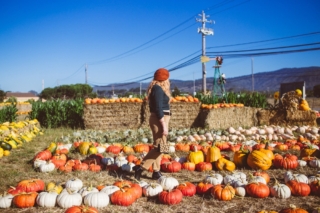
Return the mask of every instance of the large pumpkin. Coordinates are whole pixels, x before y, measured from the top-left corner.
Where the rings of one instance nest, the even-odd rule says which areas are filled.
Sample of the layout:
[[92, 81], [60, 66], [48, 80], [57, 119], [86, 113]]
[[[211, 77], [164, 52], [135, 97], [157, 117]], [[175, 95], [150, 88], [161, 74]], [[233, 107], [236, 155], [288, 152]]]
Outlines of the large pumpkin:
[[19, 182], [16, 187], [17, 188], [25, 192], [36, 192], [43, 191], [45, 188], [45, 184], [43, 180], [39, 179], [27, 179], [29, 180], [24, 180]]
[[191, 197], [196, 194], [196, 186], [190, 182], [185, 182], [180, 184], [177, 186], [177, 190], [178, 188], [182, 193], [185, 196]]
[[298, 208], [294, 205], [290, 205], [290, 207], [288, 208], [283, 209], [278, 213], [307, 213], [309, 212], [303, 209], [299, 208]]
[[170, 191], [162, 191], [159, 195], [159, 201], [164, 204], [172, 205], [177, 204], [181, 202], [183, 196], [182, 192], [178, 189], [174, 189]]
[[128, 188], [124, 187], [126, 188], [120, 188], [120, 190], [116, 191], [111, 195], [110, 199], [112, 204], [117, 205], [124, 206], [128, 206], [132, 204], [136, 199], [136, 195]]
[[283, 158], [283, 156], [279, 154], [275, 154], [275, 157], [273, 161], [273, 165], [277, 168], [281, 168], [289, 170], [290, 169], [294, 169], [298, 167], [298, 163], [297, 158], [295, 155], [285, 155]]
[[247, 164], [253, 169], [260, 170], [258, 169], [265, 170], [266, 170], [270, 168], [272, 164], [272, 159], [265, 153], [259, 150], [253, 150], [248, 156], [247, 160]]
[[213, 145], [208, 149], [206, 157], [206, 162], [207, 162], [211, 163], [217, 161], [220, 157], [221, 159], [221, 155], [220, 150], [216, 145], [215, 147], [215, 143], [213, 143]]
[[291, 180], [287, 182], [286, 181], [286, 185], [290, 188], [292, 195], [299, 196], [308, 196], [310, 194], [311, 190], [310, 186], [308, 184], [301, 182], [299, 182], [295, 180]]
[[74, 206], [70, 207], [67, 209], [66, 209], [65, 213], [99, 213], [98, 209], [97, 209], [93, 207], [82, 205], [80, 206]]
[[201, 162], [204, 162], [204, 156], [203, 152], [199, 150], [198, 152], [196, 148], [195, 147], [195, 151], [191, 151], [188, 156], [188, 159], [189, 161], [195, 163], [193, 164], [197, 164]]
[[246, 192], [246, 193], [252, 197], [259, 198], [264, 198], [269, 196], [270, 192], [269, 188], [266, 184], [258, 182], [253, 182], [251, 183], [250, 183], [245, 186]]

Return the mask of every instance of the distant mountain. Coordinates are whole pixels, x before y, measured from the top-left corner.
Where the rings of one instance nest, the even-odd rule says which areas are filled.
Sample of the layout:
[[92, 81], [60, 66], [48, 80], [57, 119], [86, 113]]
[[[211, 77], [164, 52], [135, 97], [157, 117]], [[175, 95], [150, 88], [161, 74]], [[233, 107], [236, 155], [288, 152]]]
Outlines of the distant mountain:
[[[278, 91], [281, 83], [297, 82], [301, 81], [305, 81], [306, 85], [306, 90], [312, 90], [314, 86], [320, 84], [320, 67], [305, 67], [303, 68], [284, 68], [279, 70], [267, 72], [254, 73], [253, 77], [254, 87], [254, 91]], [[252, 91], [252, 74], [232, 78], [228, 78], [225, 87], [226, 91]], [[182, 80], [171, 79], [171, 88], [177, 87], [180, 91], [185, 92], [192, 94], [194, 90], [195, 91], [202, 91], [202, 79], [182, 81]], [[94, 91], [112, 91], [112, 87], [118, 90], [125, 90], [129, 91], [131, 89], [140, 87], [140, 83], [136, 82], [132, 82], [125, 84], [118, 84], [103, 86], [98, 86], [94, 87]], [[211, 77], [206, 79], [208, 91], [212, 90], [213, 84], [213, 77]], [[148, 87], [149, 83], [142, 83], [141, 88], [145, 90]]]

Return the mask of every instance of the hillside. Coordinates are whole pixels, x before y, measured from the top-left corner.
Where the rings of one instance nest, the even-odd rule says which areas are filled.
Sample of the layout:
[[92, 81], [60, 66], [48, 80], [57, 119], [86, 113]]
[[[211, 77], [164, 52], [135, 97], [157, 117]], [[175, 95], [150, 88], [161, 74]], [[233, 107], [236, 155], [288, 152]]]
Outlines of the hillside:
[[[320, 84], [320, 67], [305, 67], [303, 68], [284, 68], [279, 70], [266, 72], [256, 73], [254, 75], [254, 91], [269, 91], [271, 92], [279, 90], [281, 83], [285, 83], [301, 81], [306, 81], [306, 90], [312, 90], [314, 86]], [[252, 91], [252, 75], [245, 75], [241, 76], [232, 78], [227, 78], [227, 82], [225, 86], [226, 91]], [[175, 86], [181, 91], [191, 93], [195, 90], [196, 91], [201, 91], [202, 87], [202, 79], [192, 80], [186, 81], [171, 79], [171, 84], [172, 90]], [[128, 90], [139, 87], [141, 85], [137, 82], [132, 82], [132, 83], [124, 85], [117, 84], [113, 86], [116, 89], [121, 89]], [[100, 86], [94, 87], [94, 91], [112, 91], [112, 84], [107, 86]], [[207, 79], [207, 90], [212, 90], [213, 82], [213, 77]], [[148, 86], [148, 83], [142, 83], [141, 88], [145, 90]]]

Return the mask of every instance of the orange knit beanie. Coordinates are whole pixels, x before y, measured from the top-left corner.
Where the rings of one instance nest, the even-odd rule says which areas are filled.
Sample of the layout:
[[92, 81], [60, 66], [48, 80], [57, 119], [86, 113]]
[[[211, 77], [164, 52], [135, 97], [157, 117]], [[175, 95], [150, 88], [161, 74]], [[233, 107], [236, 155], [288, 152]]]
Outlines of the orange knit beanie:
[[159, 68], [154, 74], [154, 80], [161, 81], [167, 80], [169, 77], [169, 73], [167, 69], [163, 68]]

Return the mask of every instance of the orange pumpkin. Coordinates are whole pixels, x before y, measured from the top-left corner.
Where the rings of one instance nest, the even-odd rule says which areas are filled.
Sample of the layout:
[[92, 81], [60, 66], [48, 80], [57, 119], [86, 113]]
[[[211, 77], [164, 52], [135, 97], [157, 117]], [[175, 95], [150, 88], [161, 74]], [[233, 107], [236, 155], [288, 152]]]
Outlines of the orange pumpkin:
[[15, 206], [19, 208], [26, 208], [33, 207], [35, 204], [36, 198], [38, 195], [38, 193], [36, 192], [31, 192], [29, 193], [22, 193], [15, 196], [14, 195], [13, 201], [12, 201]]

